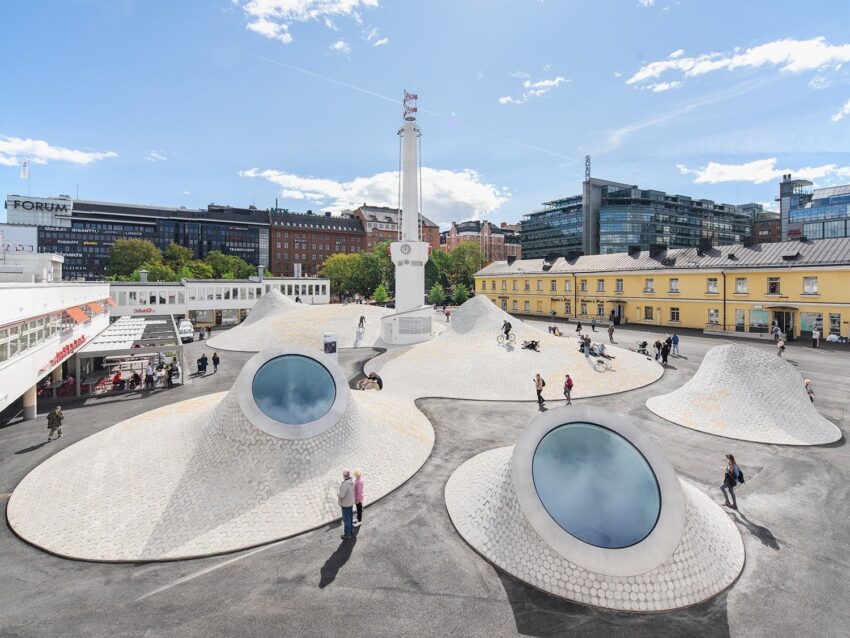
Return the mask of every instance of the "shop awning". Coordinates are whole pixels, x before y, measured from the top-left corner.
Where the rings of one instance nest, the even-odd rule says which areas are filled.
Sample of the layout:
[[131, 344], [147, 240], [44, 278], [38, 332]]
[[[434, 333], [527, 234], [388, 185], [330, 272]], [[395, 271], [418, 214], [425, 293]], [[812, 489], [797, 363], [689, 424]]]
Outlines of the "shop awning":
[[86, 305], [96, 314], [99, 314], [103, 312], [103, 308], [99, 303], [95, 302], [91, 302]]
[[79, 307], [73, 307], [66, 309], [66, 313], [77, 323], [84, 323], [90, 319], [83, 310]]
[[112, 297], [110, 297], [105, 300], [106, 305], [110, 306], [114, 306], [118, 304], [117, 303]]

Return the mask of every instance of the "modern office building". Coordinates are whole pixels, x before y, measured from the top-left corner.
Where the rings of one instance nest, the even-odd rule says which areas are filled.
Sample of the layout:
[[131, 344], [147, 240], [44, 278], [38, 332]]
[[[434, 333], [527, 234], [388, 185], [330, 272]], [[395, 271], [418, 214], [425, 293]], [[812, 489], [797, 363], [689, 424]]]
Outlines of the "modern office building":
[[[366, 250], [371, 250], [379, 243], [383, 241], [397, 241], [399, 237], [399, 211], [395, 208], [375, 206], [371, 206], [364, 204], [350, 213], [360, 219], [366, 234]], [[432, 249], [440, 248], [440, 235], [439, 226], [420, 213], [420, 228], [422, 241], [429, 243]]]
[[783, 239], [820, 239], [850, 236], [850, 185], [844, 185], [808, 190], [813, 184], [809, 180], [793, 180], [791, 174], [783, 175], [783, 180], [780, 184], [780, 208]]
[[[74, 382], [69, 376], [67, 361], [72, 355], [109, 325], [109, 286], [105, 283], [0, 283], [0, 411], [21, 410], [25, 419], [36, 417], [37, 397], [40, 393], [47, 393], [51, 396], [63, 396]], [[48, 384], [41, 383], [48, 377]]]
[[470, 242], [478, 245], [483, 255], [486, 263], [505, 259], [509, 257], [520, 258], [521, 254], [520, 237], [518, 231], [514, 230], [512, 226], [503, 222], [499, 227], [487, 221], [470, 220], [462, 222], [453, 222], [449, 230], [441, 234], [441, 247], [449, 253], [461, 244]]
[[774, 320], [789, 337], [809, 336], [816, 325], [825, 337], [847, 338], [850, 307], [847, 283], [850, 272], [850, 237], [820, 240], [694, 248], [667, 249], [657, 253], [647, 251], [566, 258], [509, 260], [491, 263], [476, 274], [476, 293], [485, 295], [507, 312], [544, 317], [622, 322], [680, 328], [699, 329], [714, 332], [745, 333], [767, 336]]
[[750, 209], [681, 195], [670, 195], [662, 191], [645, 189], [623, 183], [591, 178], [584, 182], [582, 194], [544, 203], [545, 208], [525, 215], [522, 222], [522, 254], [524, 258], [541, 258], [549, 256], [591, 255], [621, 252], [634, 249], [647, 250], [653, 247], [697, 247], [701, 240], [709, 240], [716, 245], [725, 245], [742, 241], [751, 235], [753, 217]]
[[316, 214], [309, 211], [307, 213], [273, 212], [270, 217], [270, 243], [271, 271], [274, 275], [299, 277], [316, 275], [325, 259], [333, 253], [355, 253], [365, 250], [365, 233], [360, 219], [352, 216], [334, 216], [330, 213]]
[[119, 239], [135, 238], [149, 240], [163, 250], [172, 242], [192, 249], [195, 258], [201, 259], [214, 250], [241, 257], [251, 264], [268, 266], [269, 230], [269, 213], [252, 208], [242, 209], [211, 204], [205, 209], [175, 208], [71, 199], [67, 197], [49, 198], [9, 195], [5, 203], [8, 224], [37, 227], [37, 251], [60, 254], [65, 257], [64, 274], [66, 279], [100, 279], [105, 275], [110, 247]]

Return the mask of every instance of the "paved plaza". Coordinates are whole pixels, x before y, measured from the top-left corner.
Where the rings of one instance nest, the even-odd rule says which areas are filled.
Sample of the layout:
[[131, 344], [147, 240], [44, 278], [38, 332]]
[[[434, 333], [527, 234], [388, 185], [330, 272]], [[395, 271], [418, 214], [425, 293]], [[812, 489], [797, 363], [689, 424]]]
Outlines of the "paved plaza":
[[[800, 447], [738, 441], [675, 425], [648, 410], [646, 400], [673, 392], [693, 377], [708, 350], [729, 340], [684, 334], [679, 356], [656, 382], [622, 393], [576, 400], [576, 404], [606, 408], [626, 416], [655, 442], [696, 497], [719, 502], [725, 452], [733, 452], [747, 474], [747, 483], [738, 489], [739, 512], [726, 513], [742, 536], [747, 559], [738, 580], [718, 596], [684, 609], [648, 614], [608, 611], [541, 592], [493, 566], [464, 541], [453, 526], [444, 502], [450, 476], [476, 455], [515, 444], [521, 432], [539, 412], [530, 382], [521, 402], [418, 398], [414, 402], [435, 429], [434, 447], [421, 469], [398, 489], [366, 509], [355, 542], [341, 543], [336, 522], [284, 540], [222, 556], [160, 563], [143, 562], [111, 564], [66, 560], [21, 541], [6, 525], [0, 529], [0, 564], [4, 565], [0, 596], [0, 635], [27, 636], [361, 635], [506, 636], [514, 635], [743, 636], [844, 636], [850, 619], [846, 604], [850, 592], [845, 555], [850, 538], [845, 513], [850, 510], [850, 456], [844, 439], [831, 445]], [[45, 417], [0, 428], [0, 490], [6, 499], [28, 473], [47, 459], [118, 422], [177, 403], [230, 390], [251, 353], [226, 352], [218, 373], [191, 378], [184, 387], [67, 403], [63, 438], [47, 445]], [[789, 344], [786, 361], [815, 385], [817, 411], [846, 434], [850, 421], [845, 414], [849, 365], [845, 350], [808, 348], [804, 343]], [[347, 378], [355, 380], [378, 349], [343, 350], [339, 358]], [[618, 328], [614, 339], [624, 345], [658, 336], [642, 329]], [[187, 345], [188, 361], [210, 350], [206, 342]], [[743, 342], [770, 353], [773, 343]], [[491, 524], [508, 528], [512, 523], [495, 518]]]

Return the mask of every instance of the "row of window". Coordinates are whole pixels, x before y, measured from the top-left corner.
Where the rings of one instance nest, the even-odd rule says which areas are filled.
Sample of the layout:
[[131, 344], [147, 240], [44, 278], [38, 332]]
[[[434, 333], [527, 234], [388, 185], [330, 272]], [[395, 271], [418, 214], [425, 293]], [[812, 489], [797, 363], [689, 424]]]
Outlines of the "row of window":
[[[64, 311], [60, 311], [11, 325], [0, 329], [0, 363], [22, 355], [28, 351], [39, 346], [59, 333], [69, 330], [76, 324]], [[80, 308], [90, 319], [95, 313], [86, 306]]]
[[[209, 286], [205, 287], [188, 287], [188, 301], [251, 300], [260, 299], [263, 293], [263, 286], [250, 287], [242, 286], [232, 287]], [[186, 300], [186, 293], [182, 290], [168, 291], [119, 291], [116, 293], [118, 306], [135, 305], [143, 306], [166, 305], [183, 305]], [[311, 295], [327, 295], [327, 284], [265, 284], [266, 293], [273, 288], [288, 296]]]
[[[803, 294], [818, 294], [818, 276], [803, 276]], [[767, 277], [767, 294], [781, 294], [781, 284], [780, 277]], [[735, 277], [735, 294], [748, 294], [748, 277]], [[718, 294], [718, 277], [707, 277], [706, 282], [706, 294]], [[655, 278], [645, 278], [643, 293], [655, 293]], [[679, 278], [668, 278], [668, 293], [679, 293]], [[601, 278], [596, 280], [596, 292], [605, 293], [606, 280]], [[618, 277], [615, 281], [615, 292], [620, 293], [624, 292], [624, 279]], [[578, 284], [578, 292], [588, 292], [588, 279], [579, 279]], [[558, 292], [557, 285], [557, 280], [552, 279], [549, 283], [549, 292]], [[572, 292], [571, 280], [565, 278], [563, 292]], [[536, 282], [536, 291], [543, 292], [544, 281], [539, 278]], [[524, 291], [528, 293], [531, 289], [530, 280], [524, 280]], [[512, 279], [512, 291], [518, 291], [518, 280]], [[507, 291], [507, 280], [501, 280], [501, 291]], [[487, 291], [487, 281], [482, 279], [480, 290]], [[496, 291], [496, 281], [491, 279], [490, 286], [491, 291]]]

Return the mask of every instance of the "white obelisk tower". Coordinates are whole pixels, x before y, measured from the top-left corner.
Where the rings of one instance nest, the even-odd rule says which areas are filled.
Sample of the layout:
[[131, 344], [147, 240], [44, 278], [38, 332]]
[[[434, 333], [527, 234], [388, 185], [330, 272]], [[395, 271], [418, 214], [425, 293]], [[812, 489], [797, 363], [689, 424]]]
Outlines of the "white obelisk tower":
[[385, 342], [397, 344], [414, 343], [431, 338], [431, 308], [425, 305], [424, 269], [429, 256], [429, 243], [421, 241], [420, 225], [419, 172], [419, 138], [421, 133], [415, 119], [417, 95], [404, 92], [404, 123], [399, 133], [402, 139], [401, 204], [399, 226], [399, 241], [391, 243], [390, 252], [395, 268], [395, 314], [383, 319], [382, 335]]

